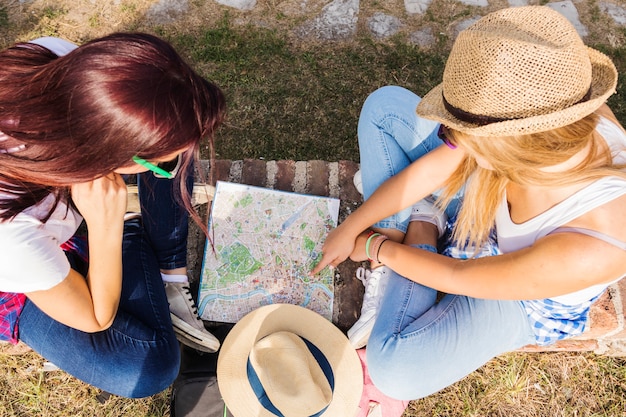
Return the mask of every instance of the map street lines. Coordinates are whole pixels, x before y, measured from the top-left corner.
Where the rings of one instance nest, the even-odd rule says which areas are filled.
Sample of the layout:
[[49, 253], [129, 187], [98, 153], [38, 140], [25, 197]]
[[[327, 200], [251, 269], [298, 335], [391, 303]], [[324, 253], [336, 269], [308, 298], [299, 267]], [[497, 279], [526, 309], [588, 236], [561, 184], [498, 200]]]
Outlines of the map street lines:
[[204, 320], [235, 323], [250, 311], [267, 304], [284, 303], [299, 305], [310, 309], [331, 320], [334, 294], [333, 273], [328, 267], [314, 277], [308, 274], [321, 257], [321, 247], [328, 232], [338, 224], [339, 199], [279, 191], [246, 185], [218, 181], [216, 188], [209, 224], [209, 235], [213, 239], [214, 251], [208, 241], [205, 252], [199, 294], [199, 313]]

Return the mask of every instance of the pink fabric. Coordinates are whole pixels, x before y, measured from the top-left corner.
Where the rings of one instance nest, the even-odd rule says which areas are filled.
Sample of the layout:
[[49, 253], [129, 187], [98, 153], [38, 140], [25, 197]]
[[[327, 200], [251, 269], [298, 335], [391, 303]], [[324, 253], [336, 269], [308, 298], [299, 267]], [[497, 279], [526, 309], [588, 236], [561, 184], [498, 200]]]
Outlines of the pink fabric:
[[14, 345], [18, 343], [18, 320], [27, 297], [23, 294], [15, 293], [0, 292], [0, 340], [8, 341]]
[[378, 403], [380, 408], [380, 414], [372, 411], [372, 415], [378, 415], [384, 417], [401, 417], [408, 405], [410, 401], [397, 400], [389, 397], [384, 394], [375, 387], [371, 380], [367, 370], [366, 357], [366, 348], [356, 350], [363, 366], [364, 381], [364, 387], [359, 407], [359, 411], [355, 417], [367, 417], [370, 410], [370, 403]]

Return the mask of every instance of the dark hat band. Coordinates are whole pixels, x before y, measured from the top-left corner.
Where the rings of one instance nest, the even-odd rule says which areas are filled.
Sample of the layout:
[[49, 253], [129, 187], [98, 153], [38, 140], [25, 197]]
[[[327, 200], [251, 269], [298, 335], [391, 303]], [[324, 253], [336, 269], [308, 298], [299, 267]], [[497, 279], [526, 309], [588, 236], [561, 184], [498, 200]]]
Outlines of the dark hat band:
[[[489, 124], [513, 120], [523, 119], [526, 117], [512, 118], [501, 118], [485, 115], [480, 115], [468, 112], [467, 112], [452, 105], [447, 101], [442, 90], [442, 99], [444, 107], [452, 116], [459, 120], [479, 126], [484, 126]], [[572, 105], [575, 105], [588, 101], [591, 96], [591, 86], [589, 88], [583, 97], [577, 102]]]
[[[269, 412], [278, 417], [284, 417], [282, 413], [276, 408], [269, 398], [249, 358], [247, 359], [247, 375], [252, 389], [262, 406]], [[311, 342], [304, 337], [300, 336], [317, 362], [327, 379], [332, 391], [334, 392], [335, 384], [335, 377], [331, 366], [323, 352]], [[327, 409], [328, 405], [321, 410], [314, 414], [306, 417], [321, 417]]]

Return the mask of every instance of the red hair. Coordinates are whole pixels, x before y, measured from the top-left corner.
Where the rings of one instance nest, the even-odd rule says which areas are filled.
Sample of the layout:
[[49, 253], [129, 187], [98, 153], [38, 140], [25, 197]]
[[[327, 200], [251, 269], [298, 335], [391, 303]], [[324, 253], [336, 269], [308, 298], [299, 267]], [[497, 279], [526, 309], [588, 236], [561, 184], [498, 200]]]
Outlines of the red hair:
[[[147, 160], [163, 157], [179, 149], [189, 148], [183, 155], [183, 172], [178, 177], [182, 194], [186, 194], [184, 184], [185, 170], [197, 156], [201, 139], [208, 139], [212, 151], [214, 130], [222, 122], [225, 109], [225, 99], [220, 89], [197, 74], [176, 52], [170, 44], [152, 35], [136, 33], [118, 33], [88, 42], [60, 58], [45, 48], [34, 44], [19, 44], [0, 53], [0, 131], [10, 138], [0, 142], [0, 192], [9, 194], [8, 198], [0, 200], [0, 219], [8, 219], [38, 202], [51, 192], [63, 199], [70, 184], [92, 180], [130, 163], [135, 154]], [[17, 148], [16, 152], [1, 153], [3, 149]]]

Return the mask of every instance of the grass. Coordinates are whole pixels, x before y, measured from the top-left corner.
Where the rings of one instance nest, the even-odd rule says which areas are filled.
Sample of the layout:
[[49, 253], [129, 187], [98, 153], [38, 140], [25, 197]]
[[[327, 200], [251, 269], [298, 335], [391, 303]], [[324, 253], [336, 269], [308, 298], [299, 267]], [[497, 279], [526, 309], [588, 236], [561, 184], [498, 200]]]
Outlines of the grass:
[[423, 74], [438, 74], [443, 62], [439, 55], [428, 54], [399, 40], [390, 45], [377, 44], [368, 39], [349, 45], [317, 45], [313, 48], [292, 46], [276, 30], [253, 28], [233, 28], [225, 18], [218, 26], [193, 35], [166, 34], [175, 45], [189, 56], [204, 76], [214, 81], [223, 88], [227, 95], [230, 107], [227, 125], [218, 135], [217, 156], [225, 159], [260, 158], [310, 160], [359, 160], [355, 133], [360, 105], [371, 91], [385, 84], [400, 84], [424, 92], [438, 81], [438, 75], [431, 75], [427, 78], [416, 76], [414, 68], [418, 67]]
[[0, 412], [0, 416], [41, 417], [72, 416], [79, 417], [132, 416], [158, 417], [169, 415], [169, 392], [167, 391], [152, 397], [138, 400], [130, 400], [113, 396], [109, 398], [98, 390], [79, 381], [62, 371], [44, 371], [44, 359], [32, 352], [19, 355], [2, 354], [9, 346], [0, 343]]
[[[438, 44], [430, 50], [423, 50], [407, 42], [406, 31], [385, 42], [373, 39], [362, 29], [352, 41], [324, 43], [294, 39], [289, 29], [305, 20], [306, 16], [293, 17], [283, 5], [290, 2], [274, 0], [259, 3], [260, 14], [252, 17], [215, 6], [205, 14], [196, 9], [182, 23], [154, 26], [141, 17], [152, 0], [127, 0], [114, 7], [105, 1], [96, 6], [90, 1], [35, 1], [31, 4], [8, 0], [0, 8], [0, 47], [42, 35], [62, 36], [78, 42], [115, 30], [142, 30], [158, 34], [171, 41], [199, 72], [223, 87], [228, 99], [229, 111], [227, 123], [218, 132], [216, 144], [219, 159], [255, 158], [334, 161], [343, 159], [357, 161], [356, 125], [361, 105], [370, 92], [381, 86], [391, 84], [402, 85], [422, 95], [440, 81], [451, 37], [446, 28], [453, 21], [473, 15], [477, 11], [448, 0], [435, 0], [421, 23], [434, 25]], [[404, 417], [431, 416], [626, 416], [626, 359], [583, 353], [511, 353], [493, 360], [468, 377], [437, 394], [411, 404]], [[104, 399], [100, 392], [60, 371], [43, 372], [44, 360], [33, 352], [15, 356], [1, 353], [6, 347], [0, 346], [0, 416], [169, 416], [168, 391], [140, 401], [113, 397]], [[591, 34], [593, 45], [613, 58], [623, 80], [626, 73], [626, 50], [621, 39], [626, 38], [624, 29], [606, 29], [604, 20]], [[619, 120], [626, 122], [625, 86], [620, 80], [617, 93], [609, 101]], [[391, 7], [392, 2], [361, 2], [363, 9]], [[266, 16], [273, 16], [273, 25], [249, 24]], [[198, 0], [190, 2], [191, 7], [210, 3]], [[602, 32], [611, 32], [611, 42], [602, 37]], [[592, 19], [598, 21], [597, 9], [594, 5]]]

